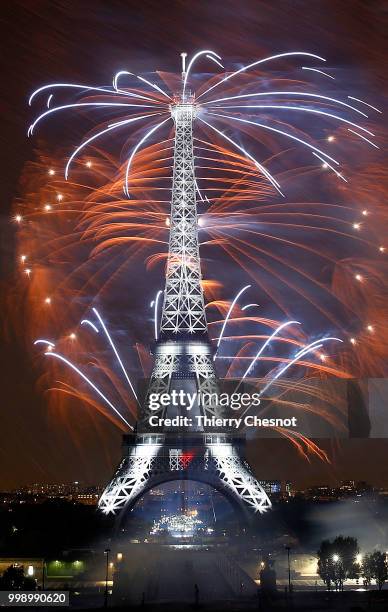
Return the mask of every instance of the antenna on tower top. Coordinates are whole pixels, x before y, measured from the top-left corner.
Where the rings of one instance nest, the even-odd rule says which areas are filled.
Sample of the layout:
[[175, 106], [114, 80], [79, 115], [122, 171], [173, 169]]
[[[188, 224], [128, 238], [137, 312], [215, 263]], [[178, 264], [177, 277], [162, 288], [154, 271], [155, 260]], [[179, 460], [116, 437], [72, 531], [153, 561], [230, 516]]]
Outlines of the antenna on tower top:
[[187, 53], [181, 53], [182, 63], [182, 81], [184, 80], [186, 71], [186, 61]]

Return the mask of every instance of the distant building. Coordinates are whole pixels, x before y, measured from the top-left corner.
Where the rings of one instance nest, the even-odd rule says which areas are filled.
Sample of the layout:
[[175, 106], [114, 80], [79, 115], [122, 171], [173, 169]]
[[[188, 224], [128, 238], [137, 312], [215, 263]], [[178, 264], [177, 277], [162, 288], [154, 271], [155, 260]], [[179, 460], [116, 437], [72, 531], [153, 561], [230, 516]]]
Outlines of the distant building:
[[346, 494], [351, 495], [355, 493], [356, 492], [355, 481], [351, 480], [349, 481], [342, 481], [341, 486], [340, 484], [339, 490], [342, 494]]
[[305, 491], [304, 495], [306, 499], [310, 499], [322, 501], [335, 499], [338, 497], [336, 489], [330, 486], [326, 485], [318, 485], [309, 488]]
[[267, 494], [270, 495], [276, 494], [280, 495], [282, 491], [281, 481], [279, 480], [260, 480], [259, 483]]
[[261, 480], [259, 482], [267, 494], [273, 498], [282, 497], [287, 498], [292, 496], [292, 483], [288, 481], [274, 480]]
[[0, 493], [0, 503], [12, 504], [16, 503], [21, 504], [26, 503], [39, 504], [51, 499], [61, 499], [89, 505], [96, 505], [100, 496], [102, 491], [102, 487], [96, 486], [82, 486], [80, 482], [76, 481], [71, 483], [37, 483], [19, 488], [13, 491]]
[[285, 497], [291, 497], [292, 495], [292, 484], [290, 481], [286, 481], [284, 484], [284, 489]]
[[73, 499], [79, 503], [85, 505], [97, 506], [99, 498], [99, 494], [85, 493], [78, 493]]

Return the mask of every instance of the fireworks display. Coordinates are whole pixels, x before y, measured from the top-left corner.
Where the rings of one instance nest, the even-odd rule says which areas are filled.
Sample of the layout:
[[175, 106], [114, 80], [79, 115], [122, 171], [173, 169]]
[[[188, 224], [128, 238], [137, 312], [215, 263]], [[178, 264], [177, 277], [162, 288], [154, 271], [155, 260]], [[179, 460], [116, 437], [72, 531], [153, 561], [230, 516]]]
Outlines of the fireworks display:
[[[150, 373], [151, 361], [148, 346], [153, 335], [157, 338], [165, 263], [167, 258], [173, 148], [173, 109], [178, 100], [195, 104], [195, 158], [202, 265], [207, 314], [218, 372], [223, 378], [245, 379], [259, 388], [263, 397], [302, 412], [318, 412], [339, 430], [343, 425], [346, 408], [326, 381], [383, 374], [388, 336], [383, 323], [386, 261], [384, 234], [386, 215], [381, 198], [371, 196], [368, 189], [379, 173], [378, 107], [354, 92], [344, 92], [321, 56], [301, 51], [276, 54], [233, 69], [215, 51], [203, 50], [188, 59], [182, 54], [183, 73], [157, 73], [143, 77], [123, 69], [113, 76], [112, 84], [99, 86], [71, 83], [44, 85], [31, 94], [29, 103], [35, 114], [27, 133], [30, 137], [46, 129], [48, 120], [71, 126], [76, 112], [77, 133], [86, 126], [86, 134], [71, 152], [59, 147], [54, 158], [40, 152], [24, 171], [24, 198], [16, 203], [12, 221], [19, 225], [18, 264], [20, 269], [19, 306], [29, 330], [27, 340], [42, 361], [42, 388], [50, 388], [53, 402], [73, 396], [102, 413], [125, 432], [134, 426], [138, 407], [135, 380]], [[280, 430], [304, 455], [310, 451], [325, 459], [325, 453], [304, 436]], [[369, 171], [360, 175], [361, 154]], [[250, 283], [240, 289], [242, 276]]]

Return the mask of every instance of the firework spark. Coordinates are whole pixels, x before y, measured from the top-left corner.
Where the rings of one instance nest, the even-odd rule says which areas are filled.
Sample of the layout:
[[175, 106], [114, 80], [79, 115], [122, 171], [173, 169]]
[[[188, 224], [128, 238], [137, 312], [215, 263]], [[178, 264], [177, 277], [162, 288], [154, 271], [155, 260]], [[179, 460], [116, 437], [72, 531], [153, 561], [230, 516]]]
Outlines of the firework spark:
[[[54, 337], [67, 309], [70, 330], [76, 320], [94, 332], [85, 342], [85, 350], [66, 344], [66, 334], [54, 342], [66, 351], [77, 352], [82, 374], [99, 372], [99, 389], [115, 408], [118, 421], [128, 409], [133, 420], [137, 408], [132, 380], [140, 372], [133, 359], [128, 367], [118, 337], [103, 327], [97, 310], [90, 317], [89, 306], [94, 298], [105, 304], [114, 286], [119, 287], [126, 275], [133, 279], [145, 260], [148, 272], [166, 262], [173, 139], [171, 115], [176, 104], [189, 102], [197, 110], [195, 145], [201, 248], [210, 261], [224, 256], [250, 276], [260, 292], [259, 304], [273, 305], [286, 316], [269, 318], [247, 316], [242, 311], [256, 304], [246, 304], [237, 319], [233, 315], [238, 299], [229, 303], [218, 299], [220, 283], [204, 281], [211, 330], [216, 325], [217, 362], [226, 377], [235, 373], [274, 393], [279, 401], [285, 401], [288, 374], [295, 371], [342, 377], [360, 373], [361, 362], [382, 363], [381, 337], [366, 318], [363, 288], [377, 287], [380, 278], [364, 254], [378, 246], [380, 258], [385, 250], [372, 225], [374, 205], [368, 202], [369, 231], [365, 231], [362, 209], [344, 191], [348, 180], [354, 192], [366, 191], [358, 172], [355, 186], [346, 150], [359, 151], [359, 146], [378, 148], [368, 114], [381, 112], [376, 107], [355, 96], [345, 95], [331, 77], [322, 79], [323, 85], [338, 88], [320, 93], [313, 84], [278, 76], [278, 67], [290, 62], [307, 75], [322, 71], [313, 65], [325, 59], [304, 51], [273, 55], [225, 73], [221, 57], [207, 49], [183, 61], [183, 75], [158, 75], [146, 78], [123, 69], [113, 77], [113, 86], [55, 83], [37, 89], [28, 100], [32, 107], [41, 102], [44, 108], [28, 128], [30, 137], [49, 119], [72, 111], [104, 119], [71, 153], [65, 165], [65, 181], [60, 177], [58, 161], [44, 159], [30, 170], [35, 182], [35, 196], [18, 205], [14, 218], [20, 227], [20, 259], [28, 287], [30, 332], [33, 339], [41, 332], [40, 305], [48, 294], [56, 298], [47, 317], [45, 335]], [[312, 311], [349, 343], [336, 357], [339, 365], [320, 351], [330, 335], [318, 334], [319, 339], [309, 343], [308, 334], [295, 340], [294, 300]], [[311, 180], [340, 192], [343, 201], [335, 204], [286, 200], [284, 196], [299, 194]], [[96, 344], [100, 335], [105, 337], [121, 372], [117, 374], [111, 360]], [[248, 334], [243, 329], [236, 338], [227, 335], [228, 327], [254, 324], [262, 331]], [[194, 71], [201, 61], [222, 72], [205, 78]], [[136, 345], [143, 376], [150, 364], [149, 354], [141, 345]], [[124, 158], [117, 164], [109, 148], [122, 139]], [[272, 342], [293, 348], [288, 355], [270, 350]], [[152, 306], [156, 339], [159, 292]], [[262, 363], [274, 364], [264, 376], [254, 376]], [[315, 393], [298, 377], [295, 383], [308, 395]], [[224, 350], [240, 338], [242, 344], [228, 356]], [[322, 279], [322, 269], [332, 269], [333, 283]], [[274, 86], [268, 85], [270, 66], [277, 68]], [[370, 321], [380, 320], [377, 305], [370, 308]], [[356, 275], [367, 280], [354, 288], [348, 290]], [[214, 278], [205, 255], [204, 272]], [[358, 259], [349, 257], [349, 247], [358, 250]], [[47, 341], [52, 363], [57, 354]], [[83, 183], [86, 166], [90, 183]], [[115, 398], [108, 399], [111, 384]], [[284, 337], [289, 324], [292, 335]], [[42, 172], [37, 188], [37, 171]]]
[[[83, 149], [97, 139], [120, 128], [131, 127], [134, 122], [152, 119], [159, 115], [168, 117], [147, 130], [145, 134], [136, 144], [130, 153], [126, 168], [124, 191], [130, 197], [128, 184], [131, 164], [137, 152], [145, 142], [170, 119], [176, 103], [192, 104], [202, 124], [214, 130], [230, 144], [244, 153], [247, 160], [253, 161], [256, 167], [282, 195], [279, 183], [262, 163], [254, 159], [250, 153], [213, 125], [222, 122], [235, 128], [242, 128], [238, 124], [254, 125], [259, 132], [268, 130], [286, 139], [290, 139], [339, 166], [341, 164], [325, 150], [319, 147], [315, 139], [307, 133], [305, 139], [296, 134], [301, 130], [289, 123], [288, 130], [280, 129], [278, 125], [286, 125], [278, 118], [286, 111], [288, 116], [294, 112], [305, 114], [316, 114], [324, 120], [330, 119], [338, 124], [344, 123], [374, 138], [375, 134], [362, 125], [341, 115], [340, 111], [345, 110], [368, 118], [367, 114], [355, 106], [334, 97], [302, 91], [269, 91], [218, 97], [209, 100], [209, 95], [214, 96], [214, 89], [224, 85], [259, 66], [287, 58], [298, 61], [305, 59], [327, 61], [321, 57], [311, 53], [298, 51], [279, 54], [258, 60], [229, 73], [214, 84], [197, 93], [188, 90], [192, 70], [197, 62], [204, 59], [211, 60], [220, 66], [221, 57], [212, 50], [203, 50], [195, 54], [190, 61], [186, 70], [185, 57], [183, 62], [182, 83], [182, 93], [167, 92], [158, 85], [141, 76], [125, 70], [118, 72], [113, 78], [113, 87], [92, 87], [70, 83], [57, 83], [39, 88], [30, 96], [29, 104], [44, 93], [50, 96], [59, 89], [77, 89], [83, 101], [93, 96], [93, 101], [86, 101], [64, 104], [50, 108], [39, 115], [29, 127], [28, 135], [32, 135], [37, 125], [44, 119], [61, 111], [88, 107], [95, 110], [125, 111], [126, 116], [102, 129], [79, 145], [71, 155], [65, 169], [66, 179], [72, 163]], [[135, 84], [139, 80], [150, 88], [151, 92], [140, 93]], [[119, 87], [119, 79], [124, 76], [133, 78], [126, 87]], [[271, 100], [263, 104], [253, 104], [263, 96]], [[240, 115], [262, 117], [261, 121], [244, 118]], [[324, 109], [315, 107], [317, 101], [329, 107]], [[294, 99], [292, 106], [286, 102], [289, 97]], [[317, 70], [316, 68], [303, 66], [304, 70]], [[232, 102], [237, 99], [244, 103], [236, 105]], [[335, 113], [329, 112], [332, 105], [336, 109]], [[355, 102], [362, 103], [357, 98], [351, 97]], [[133, 117], [128, 117], [128, 113], [134, 113]], [[373, 106], [369, 105], [372, 110], [377, 111]], [[144, 99], [150, 104], [143, 104]], [[144, 114], [142, 109], [148, 109]], [[368, 140], [374, 146], [378, 145]]]

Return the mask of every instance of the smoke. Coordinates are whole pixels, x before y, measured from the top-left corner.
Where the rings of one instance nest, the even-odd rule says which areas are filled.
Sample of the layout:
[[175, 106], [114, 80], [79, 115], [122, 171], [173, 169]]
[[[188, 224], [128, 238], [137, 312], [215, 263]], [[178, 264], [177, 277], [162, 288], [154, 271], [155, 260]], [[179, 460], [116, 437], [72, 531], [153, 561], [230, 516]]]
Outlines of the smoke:
[[384, 550], [388, 549], [388, 505], [385, 501], [367, 497], [357, 497], [349, 500], [322, 504], [313, 506], [307, 517], [311, 532], [310, 546], [317, 548], [323, 539], [332, 539], [339, 535], [357, 537], [361, 553], [371, 551], [375, 549]]

